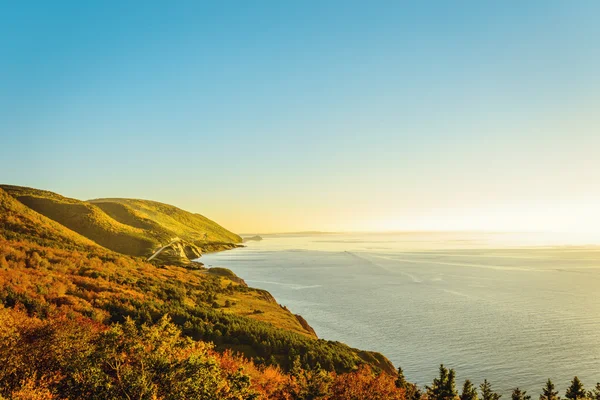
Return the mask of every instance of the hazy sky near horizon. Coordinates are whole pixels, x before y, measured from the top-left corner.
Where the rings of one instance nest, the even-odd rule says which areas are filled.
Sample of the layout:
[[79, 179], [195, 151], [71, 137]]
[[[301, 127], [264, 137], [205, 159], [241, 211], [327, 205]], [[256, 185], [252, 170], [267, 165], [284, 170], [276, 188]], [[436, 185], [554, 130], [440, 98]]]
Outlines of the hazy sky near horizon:
[[600, 1], [296, 1], [177, 1], [32, 1], [0, 2], [0, 182], [48, 189], [75, 198], [130, 197], [158, 200], [203, 214], [238, 232], [317, 230], [367, 230], [462, 229], [594, 232], [600, 224]]

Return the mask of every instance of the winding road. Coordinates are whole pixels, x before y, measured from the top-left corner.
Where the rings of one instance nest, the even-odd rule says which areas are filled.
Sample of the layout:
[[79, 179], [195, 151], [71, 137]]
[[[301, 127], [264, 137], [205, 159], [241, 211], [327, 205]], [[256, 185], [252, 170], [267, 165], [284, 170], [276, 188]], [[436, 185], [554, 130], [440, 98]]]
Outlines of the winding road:
[[171, 242], [164, 246], [160, 248], [152, 255], [147, 259], [147, 261], [151, 261], [153, 259], [165, 249], [174, 244], [181, 241], [183, 239], [178, 238], [174, 238]]

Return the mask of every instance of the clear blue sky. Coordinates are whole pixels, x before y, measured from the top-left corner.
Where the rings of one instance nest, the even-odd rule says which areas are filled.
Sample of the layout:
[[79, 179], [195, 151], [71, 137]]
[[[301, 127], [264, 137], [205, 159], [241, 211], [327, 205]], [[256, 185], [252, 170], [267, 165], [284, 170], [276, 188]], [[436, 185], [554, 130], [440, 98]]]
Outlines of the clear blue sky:
[[154, 199], [202, 213], [239, 232], [296, 230], [479, 229], [586, 230], [600, 223], [600, 2], [596, 1], [261, 1], [0, 1], [0, 182], [45, 188], [76, 198], [130, 197]]

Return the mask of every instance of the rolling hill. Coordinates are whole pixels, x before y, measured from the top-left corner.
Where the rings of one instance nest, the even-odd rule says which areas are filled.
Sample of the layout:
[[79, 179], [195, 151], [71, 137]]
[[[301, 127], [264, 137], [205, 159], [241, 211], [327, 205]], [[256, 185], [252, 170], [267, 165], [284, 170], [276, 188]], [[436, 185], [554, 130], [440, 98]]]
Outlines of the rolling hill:
[[96, 243], [56, 222], [34, 211], [17, 200], [0, 187], [0, 236], [9, 239], [20, 239], [52, 247], [72, 249], [94, 249], [99, 247]]
[[235, 243], [240, 243], [243, 239], [238, 235], [231, 232], [209, 219], [199, 214], [191, 213], [173, 206], [153, 201], [145, 200], [113, 198], [114, 199], [98, 199], [90, 200], [89, 203], [96, 205], [117, 221], [127, 225], [173, 237], [176, 236], [200, 246], [208, 242]]
[[[226, 241], [237, 237], [212, 222], [160, 203], [140, 202], [136, 207], [143, 205], [152, 210], [142, 212], [133, 207], [123, 208], [129, 217], [120, 214], [116, 220], [96, 204], [66, 198], [51, 192], [12, 186], [1, 186], [0, 191], [0, 307], [21, 309], [34, 318], [88, 318], [96, 324], [111, 325], [132, 320], [138, 324], [154, 325], [167, 315], [184, 336], [200, 341], [213, 342], [219, 351], [232, 350], [238, 352], [260, 364], [277, 365], [288, 371], [297, 361], [304, 369], [319, 366], [330, 371], [347, 372], [366, 364], [393, 374], [394, 369], [391, 363], [380, 354], [353, 349], [342, 343], [318, 339], [306, 321], [278, 304], [268, 292], [250, 287], [228, 269], [205, 269], [199, 264], [194, 270], [186, 266], [152, 264], [139, 257], [119, 254], [82, 235], [98, 238], [98, 234], [112, 237], [102, 243], [112, 244], [111, 240], [126, 239], [162, 240], [161, 236], [171, 232], [196, 240], [185, 228], [199, 221], [213, 228], [207, 242], [223, 237]], [[156, 211], [158, 221], [169, 221], [170, 230], [148, 216]], [[184, 217], [194, 219], [190, 223]]]
[[162, 247], [167, 246], [159, 255], [154, 257], [155, 263], [186, 264], [192, 259], [198, 258], [204, 249], [220, 249], [231, 248], [242, 241], [240, 237], [200, 214], [194, 214], [172, 206], [152, 201], [129, 199], [100, 199], [89, 201], [83, 201], [65, 197], [49, 191], [10, 185], [0, 185], [3, 190], [29, 208], [59, 223], [69, 229], [108, 249], [127, 255], [149, 257]]

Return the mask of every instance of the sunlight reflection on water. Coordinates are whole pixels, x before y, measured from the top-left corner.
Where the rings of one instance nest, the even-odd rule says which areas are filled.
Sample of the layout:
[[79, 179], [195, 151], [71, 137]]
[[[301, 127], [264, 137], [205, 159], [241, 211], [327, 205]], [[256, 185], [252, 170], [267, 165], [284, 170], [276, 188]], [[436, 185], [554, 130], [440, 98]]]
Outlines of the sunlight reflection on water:
[[600, 247], [593, 246], [559, 245], [565, 240], [551, 235], [524, 234], [442, 233], [398, 233], [389, 234], [266, 235], [262, 242], [249, 242], [247, 248], [203, 256], [203, 263], [230, 268], [252, 285], [270, 291], [281, 304], [304, 316], [322, 338], [343, 341], [354, 347], [379, 351], [403, 368], [408, 378], [420, 384], [430, 383], [440, 363], [456, 368], [459, 381], [468, 378], [476, 382], [488, 379], [504, 394], [517, 385], [535, 395], [549, 376], [562, 391], [576, 373], [590, 387], [600, 379]]

